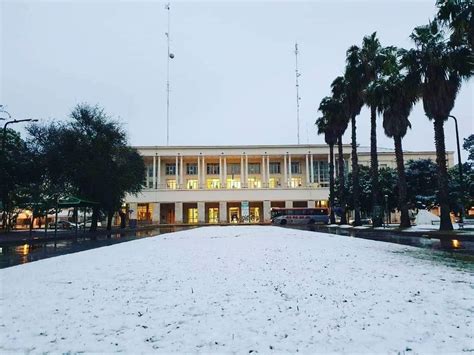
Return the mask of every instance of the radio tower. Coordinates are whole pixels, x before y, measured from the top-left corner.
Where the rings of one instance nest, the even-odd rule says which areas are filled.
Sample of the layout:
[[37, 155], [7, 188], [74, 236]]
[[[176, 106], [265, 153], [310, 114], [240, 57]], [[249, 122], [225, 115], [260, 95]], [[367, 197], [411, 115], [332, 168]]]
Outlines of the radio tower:
[[297, 143], [299, 146], [300, 142], [300, 119], [299, 117], [300, 105], [299, 86], [299, 81], [298, 79], [301, 74], [299, 73], [298, 68], [298, 45], [299, 44], [295, 43], [295, 62], [296, 90], [296, 107], [297, 127]]
[[170, 101], [170, 78], [169, 80], [170, 74], [170, 59], [174, 59], [174, 54], [170, 52], [170, 3], [165, 4], [165, 8], [168, 12], [168, 17], [167, 32], [165, 32], [165, 34], [167, 38], [167, 55], [168, 53], [167, 60], [167, 147], [169, 144], [169, 123]]

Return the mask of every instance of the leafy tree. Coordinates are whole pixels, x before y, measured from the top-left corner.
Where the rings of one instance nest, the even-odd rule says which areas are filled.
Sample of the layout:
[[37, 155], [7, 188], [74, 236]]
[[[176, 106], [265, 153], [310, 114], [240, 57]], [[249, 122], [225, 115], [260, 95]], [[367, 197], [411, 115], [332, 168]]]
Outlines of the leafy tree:
[[405, 64], [413, 76], [418, 79], [422, 96], [424, 109], [427, 116], [434, 124], [436, 150], [438, 170], [438, 199], [441, 211], [440, 218], [440, 230], [453, 230], [450, 218], [448, 178], [444, 132], [444, 123], [448, 118], [452, 109], [463, 79], [469, 77], [473, 72], [472, 52], [468, 47], [455, 45], [454, 43], [445, 41], [444, 34], [435, 21], [428, 25], [416, 27], [411, 35], [411, 39], [415, 42], [416, 48], [408, 51], [405, 56]]
[[474, 134], [471, 134], [469, 137], [464, 139], [463, 148], [465, 150], [468, 152], [468, 160], [474, 162]]
[[411, 160], [406, 163], [407, 198], [410, 205], [415, 206], [419, 208], [432, 206], [436, 204], [437, 184], [437, 165], [430, 159], [422, 159], [418, 160]]
[[98, 217], [101, 211], [106, 213], [108, 217], [108, 228], [110, 228], [113, 214], [119, 207], [124, 198], [126, 193], [136, 193], [140, 191], [145, 177], [145, 168], [143, 160], [137, 151], [127, 145], [126, 133], [118, 123], [107, 116], [102, 108], [85, 104], [80, 104], [75, 107], [71, 114], [71, 121], [66, 123], [54, 123], [47, 126], [41, 126], [35, 125], [30, 128], [30, 133], [34, 139], [42, 138], [38, 140], [39, 150], [44, 154], [48, 167], [48, 177], [57, 186], [63, 186], [67, 192], [75, 194], [85, 199], [99, 202], [92, 209], [91, 231], [96, 230]]
[[31, 175], [30, 166], [31, 160], [26, 143], [24, 141], [16, 131], [7, 128], [1, 138], [2, 140], [1, 145], [2, 149], [0, 153], [0, 189], [1, 197], [0, 210], [2, 213], [2, 229], [9, 229], [18, 213], [18, 207], [22, 205], [25, 201], [22, 191], [29, 182]]

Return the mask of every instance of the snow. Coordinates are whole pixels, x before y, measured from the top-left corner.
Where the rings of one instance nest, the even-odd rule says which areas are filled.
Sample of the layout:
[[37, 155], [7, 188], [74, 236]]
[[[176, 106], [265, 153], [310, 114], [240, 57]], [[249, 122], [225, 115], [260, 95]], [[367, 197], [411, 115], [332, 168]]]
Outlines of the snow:
[[445, 254], [400, 245], [277, 227], [236, 227], [207, 227], [183, 231], [52, 258], [0, 270], [1, 291], [0, 352], [114, 352], [139, 353], [155, 351], [170, 352], [292, 352], [432, 353], [474, 351], [472, 315], [474, 301], [470, 276], [471, 265], [445, 258]]

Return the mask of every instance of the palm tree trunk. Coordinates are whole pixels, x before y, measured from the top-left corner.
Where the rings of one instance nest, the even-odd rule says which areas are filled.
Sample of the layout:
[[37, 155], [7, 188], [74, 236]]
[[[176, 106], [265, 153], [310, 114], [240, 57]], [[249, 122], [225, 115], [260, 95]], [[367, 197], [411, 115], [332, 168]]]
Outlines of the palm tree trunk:
[[342, 135], [338, 137], [338, 166], [339, 174], [338, 178], [339, 182], [339, 189], [338, 193], [339, 197], [339, 202], [341, 210], [341, 214], [340, 225], [347, 224], [346, 211], [345, 187], [345, 182], [344, 163], [343, 154], [342, 139]]
[[114, 213], [114, 211], [110, 210], [108, 211], [107, 220], [107, 230], [111, 230], [112, 221]]
[[[93, 232], [97, 231], [97, 227], [98, 217], [99, 212], [98, 207], [93, 207], [92, 212], [91, 226], [89, 231], [92, 232]], [[86, 228], [85, 225], [86, 225], [86, 221], [84, 221], [84, 228]]]
[[438, 200], [440, 207], [440, 230], [444, 231], [453, 230], [453, 228], [450, 217], [448, 183], [448, 178], [446, 162], [446, 154], [444, 132], [444, 119], [434, 119], [435, 140], [436, 152], [436, 160], [438, 167]]
[[409, 217], [408, 211], [407, 196], [407, 185], [405, 171], [403, 154], [402, 145], [402, 138], [399, 136], [394, 136], [395, 152], [397, 168], [398, 176], [398, 185], [399, 189], [398, 193], [399, 201], [399, 206], [401, 213], [401, 217], [400, 228], [407, 228], [411, 227], [411, 223]]
[[354, 226], [358, 226], [361, 225], [360, 214], [360, 196], [359, 173], [358, 162], [357, 149], [356, 126], [356, 117], [354, 114], [351, 119], [351, 130], [352, 130], [351, 134], [352, 156], [352, 178], [353, 196], [354, 202], [353, 200], [354, 210]]
[[335, 225], [334, 202], [335, 193], [334, 184], [334, 144], [329, 144], [330, 158], [329, 169], [330, 193], [329, 197], [330, 203], [330, 223]]
[[370, 139], [371, 143], [371, 160], [370, 171], [371, 177], [372, 199], [372, 219], [373, 227], [378, 227], [382, 226], [383, 220], [381, 211], [382, 211], [380, 190], [379, 183], [378, 161], [377, 150], [376, 123], [376, 106], [371, 107], [371, 135]]

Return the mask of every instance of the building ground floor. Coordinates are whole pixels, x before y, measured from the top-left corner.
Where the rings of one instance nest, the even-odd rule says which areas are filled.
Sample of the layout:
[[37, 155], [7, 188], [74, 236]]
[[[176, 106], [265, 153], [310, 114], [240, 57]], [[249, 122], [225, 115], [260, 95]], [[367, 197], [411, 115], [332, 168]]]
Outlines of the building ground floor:
[[174, 202], [168, 203], [158, 202], [136, 203], [126, 203], [125, 208], [129, 216], [130, 221], [136, 221], [140, 224], [152, 223], [161, 224], [207, 224], [230, 223], [269, 223], [271, 220], [271, 208], [284, 207], [288, 208], [295, 207], [325, 207], [329, 204], [327, 200], [264, 200], [246, 201], [230, 201], [208, 202], [203, 201], [191, 202]]

